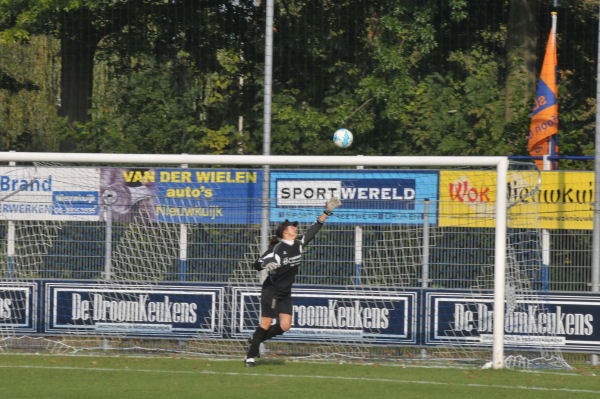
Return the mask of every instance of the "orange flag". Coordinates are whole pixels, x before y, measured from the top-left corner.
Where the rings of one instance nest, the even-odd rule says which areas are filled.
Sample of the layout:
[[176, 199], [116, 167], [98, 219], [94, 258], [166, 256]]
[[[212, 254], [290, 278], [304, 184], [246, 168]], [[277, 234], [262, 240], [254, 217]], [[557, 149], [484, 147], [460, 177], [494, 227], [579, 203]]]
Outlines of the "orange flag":
[[[556, 78], [557, 58], [555, 38], [555, 13], [553, 13], [553, 27], [550, 33], [546, 49], [531, 121], [529, 134], [528, 149], [531, 156], [542, 156], [547, 154], [558, 155], [558, 149], [556, 137], [552, 138], [553, 135], [558, 135], [558, 95]], [[543, 169], [543, 160], [535, 160], [539, 169]]]

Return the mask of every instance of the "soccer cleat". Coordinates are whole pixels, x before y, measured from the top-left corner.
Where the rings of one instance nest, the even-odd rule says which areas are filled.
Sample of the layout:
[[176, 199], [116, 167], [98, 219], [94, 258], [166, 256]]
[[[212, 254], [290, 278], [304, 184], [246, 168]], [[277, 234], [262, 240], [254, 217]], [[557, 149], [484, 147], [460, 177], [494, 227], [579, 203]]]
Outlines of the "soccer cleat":
[[256, 363], [254, 358], [247, 358], [246, 356], [245, 361], [245, 366], [248, 367], [252, 367], [256, 366]]

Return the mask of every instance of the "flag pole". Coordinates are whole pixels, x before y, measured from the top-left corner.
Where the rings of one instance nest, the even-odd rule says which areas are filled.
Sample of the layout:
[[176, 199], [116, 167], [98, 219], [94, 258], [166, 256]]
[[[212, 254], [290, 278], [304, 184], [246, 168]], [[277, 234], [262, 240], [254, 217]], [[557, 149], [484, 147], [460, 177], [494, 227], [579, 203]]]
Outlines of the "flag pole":
[[[552, 33], [551, 37], [552, 43], [553, 48], [556, 48], [556, 39], [557, 17], [557, 12], [552, 10], [551, 15], [551, 31]], [[558, 147], [558, 135], [556, 134], [549, 137], [548, 155], [553, 156], [557, 155], [556, 150]], [[544, 166], [544, 170], [554, 170], [558, 169], [558, 160], [545, 160]], [[548, 161], [549, 167], [546, 167], [546, 162]], [[554, 8], [556, 8], [556, 0], [554, 3]]]
[[[542, 268], [541, 273], [542, 285], [542, 289], [546, 291], [549, 290], [549, 281], [550, 283], [549, 273], [551, 257], [550, 238], [550, 231], [547, 229], [542, 229]], [[543, 161], [543, 169], [544, 171], [557, 169], [558, 161], [548, 158], [557, 155], [556, 150], [558, 143], [558, 135], [554, 134], [548, 138], [548, 151], [547, 156], [544, 156]], [[557, 11], [551, 11], [551, 35], [550, 39], [552, 48], [556, 48], [556, 37], [557, 15]], [[556, 9], [556, 4], [554, 4], [554, 5]]]
[[551, 170], [556, 163], [551, 161], [550, 158], [557, 155], [558, 147], [555, 145], [558, 141], [557, 137], [558, 133], [558, 94], [556, 78], [557, 63], [556, 52], [556, 35], [555, 35], [557, 16], [557, 12], [551, 11], [552, 28], [548, 37], [546, 48], [543, 60], [542, 67], [533, 110], [529, 132], [528, 148], [530, 155], [544, 158], [541, 160], [536, 160], [536, 164], [540, 170]]

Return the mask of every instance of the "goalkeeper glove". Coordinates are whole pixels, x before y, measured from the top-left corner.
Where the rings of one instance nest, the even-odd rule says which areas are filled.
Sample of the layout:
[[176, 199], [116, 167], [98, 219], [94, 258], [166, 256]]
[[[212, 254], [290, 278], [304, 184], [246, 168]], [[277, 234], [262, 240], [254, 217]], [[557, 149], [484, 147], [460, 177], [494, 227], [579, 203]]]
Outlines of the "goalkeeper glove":
[[333, 210], [342, 205], [341, 200], [337, 197], [331, 197], [326, 203], [325, 211], [324, 212], [327, 216], [331, 216], [333, 214]]
[[266, 272], [270, 273], [281, 266], [278, 263], [274, 262], [270, 262], [263, 266], [263, 270], [268, 271]]

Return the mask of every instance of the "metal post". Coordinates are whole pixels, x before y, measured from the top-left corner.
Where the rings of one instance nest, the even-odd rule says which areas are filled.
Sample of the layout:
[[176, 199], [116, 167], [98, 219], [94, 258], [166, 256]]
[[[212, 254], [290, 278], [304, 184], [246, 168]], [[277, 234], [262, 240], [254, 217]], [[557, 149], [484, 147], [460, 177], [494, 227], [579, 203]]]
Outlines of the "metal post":
[[[547, 229], [542, 229], [542, 259], [541, 272], [542, 290], [547, 291], [549, 290], [549, 279], [550, 257], [551, 250], [550, 249], [550, 231]], [[543, 170], [546, 171], [552, 170], [552, 163], [549, 158], [550, 154], [545, 154], [543, 157]]]
[[429, 213], [429, 199], [424, 199], [423, 218], [424, 218], [423, 225], [423, 231], [422, 254], [422, 264], [421, 287], [427, 289], [429, 280], [429, 248], [430, 236]]
[[263, 151], [263, 155], [270, 155], [271, 135], [271, 116], [272, 94], [272, 78], [273, 56], [273, 26], [274, 4], [274, 0], [267, 0], [266, 5], [265, 38], [265, 58], [264, 95], [264, 102]]
[[[16, 234], [15, 223], [12, 219], [8, 221], [7, 242], [7, 260], [8, 276], [9, 278], [13, 277], [14, 273], [14, 268], [15, 246], [15, 240]], [[16, 166], [16, 162], [10, 161], [8, 166]]]
[[111, 280], [112, 270], [112, 258], [111, 260], [112, 252], [112, 205], [117, 199], [117, 193], [111, 190], [106, 190], [103, 194], [103, 200], [106, 207], [105, 220], [106, 224], [105, 243], [105, 254], [104, 275], [104, 279], [108, 281]]
[[[593, 227], [592, 256], [592, 261], [591, 292], [600, 292], [600, 105], [600, 23], [598, 29], [597, 70], [596, 93], [595, 149], [594, 167], [595, 171]], [[592, 364], [596, 366], [600, 364], [599, 356], [594, 354], [591, 359]], [[600, 6], [599, 8], [599, 18], [600, 16]]]
[[[362, 270], [363, 254], [363, 231], [362, 227], [357, 225], [355, 228], [355, 242], [354, 249], [355, 267], [355, 285], [361, 285]], [[360, 170], [364, 169], [364, 166], [359, 165], [355, 168]]]
[[[422, 254], [422, 264], [421, 287], [424, 289], [428, 288], [429, 278], [429, 255], [430, 235], [429, 212], [429, 199], [424, 199], [423, 210], [423, 231]], [[427, 353], [426, 349], [421, 349], [421, 358], [427, 358]]]
[[[106, 210], [105, 219], [106, 223], [105, 244], [105, 255], [104, 276], [104, 280], [110, 281], [112, 277], [112, 262], [111, 258], [112, 254], [112, 205], [117, 199], [117, 193], [111, 190], [106, 190], [103, 195], [103, 199], [106, 206]], [[108, 338], [103, 338], [103, 349], [106, 350], [112, 349]]]
[[[264, 112], [263, 135], [263, 155], [270, 155], [271, 137], [271, 114], [272, 92], [273, 25], [274, 4], [274, 0], [267, 0], [266, 5], [265, 38], [265, 65], [264, 88]], [[264, 164], [263, 169], [262, 194], [261, 219], [260, 240], [260, 252], [262, 253], [268, 249], [270, 236], [269, 232], [270, 206], [269, 200], [270, 166]], [[266, 278], [266, 273], [262, 271], [259, 275], [261, 282]]]
[[[187, 269], [187, 233], [188, 231], [186, 223], [180, 223], [179, 248], [179, 281], [186, 281]], [[181, 164], [181, 168], [187, 168], [189, 164]]]
[[111, 264], [112, 242], [112, 205], [107, 204], [106, 215], [106, 223], [105, 246], [105, 257], [104, 280], [111, 280]]
[[362, 254], [363, 246], [363, 230], [361, 226], [355, 226], [355, 243], [354, 247], [355, 249], [354, 253], [355, 261], [355, 285], [361, 285], [363, 253]]
[[[265, 40], [265, 65], [264, 88], [264, 115], [263, 138], [263, 155], [270, 155], [271, 147], [271, 113], [272, 91], [272, 76], [273, 54], [273, 26], [274, 0], [267, 0], [266, 5]], [[260, 249], [261, 253], [265, 251], [268, 247], [269, 239], [269, 194], [270, 170], [269, 165], [263, 165], [262, 201]]]
[[179, 281], [186, 281], [187, 269], [187, 226], [184, 222], [180, 224], [179, 249]]
[[11, 220], [8, 221], [7, 242], [7, 257], [8, 277], [11, 278], [14, 276], [14, 268], [15, 246], [15, 237], [16, 235], [15, 222]]
[[[543, 229], [542, 234], [542, 260], [541, 271], [542, 289], [546, 291], [549, 290], [549, 279], [550, 257], [550, 233], [548, 229]], [[548, 138], [549, 142], [548, 149], [549, 147], [549, 153], [543, 155], [543, 167], [542, 169], [546, 171], [554, 169], [554, 164], [558, 162], [551, 161], [549, 157], [555, 155], [555, 146], [558, 140], [555, 134]], [[557, 13], [553, 11], [551, 14], [551, 24], [552, 22], [551, 31], [552, 35], [551, 39], [553, 48], [556, 48], [556, 37], [557, 17]], [[556, 1], [554, 4], [554, 8], [556, 8]]]

